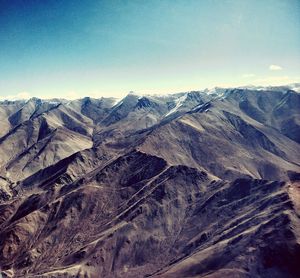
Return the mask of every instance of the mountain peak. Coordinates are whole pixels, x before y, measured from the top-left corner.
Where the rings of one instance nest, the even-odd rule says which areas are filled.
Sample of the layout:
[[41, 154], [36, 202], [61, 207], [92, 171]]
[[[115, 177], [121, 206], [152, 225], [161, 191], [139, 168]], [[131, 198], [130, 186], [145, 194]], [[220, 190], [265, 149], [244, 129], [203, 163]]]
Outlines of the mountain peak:
[[[300, 94], [282, 87], [258, 90], [246, 88], [216, 88], [212, 91], [193, 91], [160, 96], [140, 96], [130, 93], [115, 105], [112, 98], [86, 98], [70, 101], [32, 99], [28, 102], [0, 102], [0, 266], [2, 273], [19, 277], [31, 276], [92, 277], [191, 277], [195, 276], [242, 277], [275, 277], [300, 277], [298, 264], [299, 258], [300, 221], [297, 216], [299, 205]], [[59, 101], [60, 105], [50, 104], [54, 101]]]

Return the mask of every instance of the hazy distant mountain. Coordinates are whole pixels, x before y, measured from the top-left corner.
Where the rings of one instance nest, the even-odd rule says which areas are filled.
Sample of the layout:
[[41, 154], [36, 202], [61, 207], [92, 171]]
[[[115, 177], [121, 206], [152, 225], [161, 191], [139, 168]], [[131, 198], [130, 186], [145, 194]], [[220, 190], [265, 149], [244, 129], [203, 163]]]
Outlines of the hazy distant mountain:
[[299, 261], [300, 251], [300, 105], [299, 83], [288, 86], [260, 88], [250, 86], [238, 88], [220, 88], [159, 96], [141, 96], [131, 93], [121, 100], [110, 98], [87, 98], [71, 101], [61, 99], [45, 100], [34, 98], [27, 101], [1, 101], [0, 106], [0, 264], [3, 275], [10, 277], [243, 277], [300, 277]]

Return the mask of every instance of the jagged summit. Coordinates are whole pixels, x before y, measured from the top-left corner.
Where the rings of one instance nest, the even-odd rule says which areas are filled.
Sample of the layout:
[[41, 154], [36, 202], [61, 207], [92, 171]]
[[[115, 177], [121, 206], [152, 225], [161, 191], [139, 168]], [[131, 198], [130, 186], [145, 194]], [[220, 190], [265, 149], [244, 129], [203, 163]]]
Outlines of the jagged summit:
[[[140, 98], [145, 97], [160, 99], [177, 98], [182, 96], [185, 94], [193, 95], [194, 94], [198, 95], [199, 94], [217, 95], [221, 96], [225, 91], [229, 91], [237, 89], [243, 89], [264, 91], [268, 90], [275, 91], [285, 91], [292, 90], [299, 93], [300, 87], [300, 83], [293, 83], [285, 85], [277, 86], [258, 86], [250, 85], [235, 87], [219, 87], [207, 88], [202, 90], [194, 91], [182, 92], [172, 93], [172, 92], [161, 94], [154, 93], [152, 94], [147, 93], [145, 94], [133, 91], [129, 91], [124, 98], [130, 95]], [[66, 98], [59, 98], [47, 99], [36, 97], [32, 97], [28, 99], [12, 100], [0, 100], [0, 103], [4, 104], [15, 103], [22, 103], [30, 101], [35, 102], [58, 102], [63, 103], [77, 101], [87, 101], [88, 99], [92, 100], [96, 100], [98, 98], [87, 96], [74, 100], [69, 100]], [[112, 97], [100, 97], [101, 100], [105, 99], [109, 99], [114, 100], [115, 103], [122, 100], [118, 98]]]
[[300, 235], [299, 175], [300, 171], [300, 94], [290, 87], [258, 88], [215, 88], [211, 90], [185, 92], [161, 96], [130, 93], [122, 99], [87, 97], [75, 100], [44, 100], [33, 98], [27, 101], [0, 101], [0, 268], [3, 275], [10, 277], [240, 277], [299, 277]]

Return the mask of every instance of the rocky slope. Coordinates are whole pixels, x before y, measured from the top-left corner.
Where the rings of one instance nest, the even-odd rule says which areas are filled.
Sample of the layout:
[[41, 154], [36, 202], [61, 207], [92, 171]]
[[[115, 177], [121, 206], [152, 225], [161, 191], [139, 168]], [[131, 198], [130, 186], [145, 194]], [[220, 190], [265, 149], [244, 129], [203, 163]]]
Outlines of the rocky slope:
[[28, 101], [0, 102], [0, 265], [3, 277], [299, 277], [300, 233], [300, 94], [288, 87], [217, 89], [161, 96], [139, 96], [131, 93], [122, 100], [85, 98], [73, 101], [32, 99]]

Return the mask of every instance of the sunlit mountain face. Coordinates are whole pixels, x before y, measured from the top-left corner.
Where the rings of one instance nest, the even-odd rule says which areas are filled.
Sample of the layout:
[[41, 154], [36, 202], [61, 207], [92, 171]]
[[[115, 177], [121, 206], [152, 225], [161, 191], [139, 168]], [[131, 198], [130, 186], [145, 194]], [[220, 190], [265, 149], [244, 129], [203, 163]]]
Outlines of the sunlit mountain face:
[[0, 264], [3, 277], [299, 277], [300, 239], [300, 96], [297, 84], [287, 86], [222, 88], [165, 95], [140, 95], [132, 92], [122, 99], [110, 98], [85, 98], [74, 100], [57, 99], [45, 100], [34, 98], [24, 100], [0, 102]]

